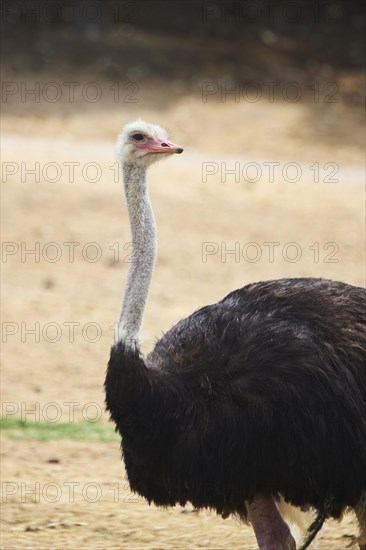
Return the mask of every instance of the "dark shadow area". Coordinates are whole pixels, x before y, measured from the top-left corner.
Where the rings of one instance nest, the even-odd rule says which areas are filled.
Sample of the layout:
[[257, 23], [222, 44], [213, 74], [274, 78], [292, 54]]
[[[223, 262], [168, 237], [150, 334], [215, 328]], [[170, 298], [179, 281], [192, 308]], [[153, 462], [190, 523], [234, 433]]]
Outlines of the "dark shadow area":
[[2, 51], [3, 71], [13, 76], [32, 74], [78, 75], [93, 72], [95, 79], [119, 80], [176, 82], [175, 87], [183, 93], [197, 91], [202, 81], [212, 79], [234, 83], [244, 83], [275, 81], [279, 83], [292, 81], [311, 86], [316, 81], [332, 81], [342, 86], [342, 93], [346, 101], [358, 105], [363, 103], [362, 69], [364, 65], [365, 3], [354, 0], [317, 1], [309, 0], [201, 1], [165, 1], [143, 0], [121, 2], [113, 0], [101, 1], [76, 0], [69, 2], [27, 0], [2, 3], [3, 46]]

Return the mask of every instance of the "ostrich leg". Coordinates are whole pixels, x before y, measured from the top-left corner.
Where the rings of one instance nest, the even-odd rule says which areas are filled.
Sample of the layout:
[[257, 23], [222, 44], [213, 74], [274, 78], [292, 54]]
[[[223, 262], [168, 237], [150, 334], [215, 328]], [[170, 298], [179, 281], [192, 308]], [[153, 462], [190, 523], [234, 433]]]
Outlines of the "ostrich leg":
[[296, 550], [296, 544], [288, 526], [283, 519], [280, 513], [273, 497], [261, 496], [257, 496], [250, 502], [246, 501], [246, 506], [248, 511], [248, 515], [253, 527], [258, 544], [260, 550]]

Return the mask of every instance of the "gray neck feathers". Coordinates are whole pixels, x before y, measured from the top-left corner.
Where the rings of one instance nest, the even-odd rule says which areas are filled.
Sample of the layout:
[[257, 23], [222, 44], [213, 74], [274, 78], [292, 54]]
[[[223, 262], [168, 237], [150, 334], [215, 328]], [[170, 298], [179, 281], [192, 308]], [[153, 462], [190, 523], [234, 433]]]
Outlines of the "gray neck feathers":
[[151, 280], [154, 268], [157, 247], [155, 222], [147, 190], [146, 177], [146, 169], [126, 162], [123, 166], [123, 176], [125, 193], [128, 209], [132, 240], [132, 254], [118, 326], [118, 340], [123, 342], [129, 347], [138, 349], [140, 341], [140, 332]]

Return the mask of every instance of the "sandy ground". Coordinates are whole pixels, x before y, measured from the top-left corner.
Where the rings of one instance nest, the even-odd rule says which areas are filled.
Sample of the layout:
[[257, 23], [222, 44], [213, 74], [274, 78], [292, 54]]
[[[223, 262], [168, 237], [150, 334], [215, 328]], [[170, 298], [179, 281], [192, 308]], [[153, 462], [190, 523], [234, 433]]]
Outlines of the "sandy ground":
[[[204, 512], [196, 513], [190, 508], [161, 510], [154, 507], [148, 507], [144, 501], [130, 493], [119, 458], [118, 445], [87, 444], [76, 442], [16, 442], [5, 439], [2, 446], [2, 458], [5, 475], [3, 479], [2, 548], [6, 550], [14, 550], [20, 547], [30, 549], [81, 549], [171, 550], [175, 549], [236, 550], [255, 550], [257, 546], [251, 528], [241, 525], [231, 518], [224, 520], [212, 513]], [[346, 515], [341, 524], [330, 520], [318, 538], [317, 549], [322, 550], [346, 549], [356, 529], [351, 515]]]
[[[60, 421], [73, 421], [97, 414], [106, 422], [102, 384], [128, 263], [130, 237], [120, 182], [115, 174], [114, 139], [121, 125], [139, 114], [174, 129], [173, 138], [185, 147], [185, 154], [151, 168], [150, 188], [159, 230], [159, 257], [144, 324], [144, 351], [150, 349], [155, 339], [174, 323], [203, 304], [210, 303], [251, 281], [286, 276], [319, 276], [365, 285], [363, 155], [357, 112], [341, 104], [330, 107], [331, 116], [315, 105], [275, 103], [202, 103], [199, 97], [181, 97], [164, 109], [164, 90], [144, 90], [139, 104], [120, 108], [81, 106], [80, 112], [49, 112], [43, 117], [22, 105], [3, 119], [3, 162], [10, 173], [3, 185], [2, 211], [3, 227], [3, 318], [2, 385], [3, 412], [25, 417], [29, 408], [36, 410], [26, 418], [48, 421], [55, 413]], [[119, 455], [118, 445], [62, 441], [45, 443], [2, 440], [2, 486], [3, 490], [2, 541], [3, 550], [74, 548], [91, 549], [249, 549], [257, 548], [251, 529], [211, 514], [155, 509], [129, 493]], [[351, 514], [340, 523], [330, 522], [318, 538], [318, 549], [346, 549], [356, 528]], [[39, 181], [25, 170], [33, 167], [40, 172]], [[70, 482], [76, 483], [74, 503], [70, 495]], [[37, 482], [40, 493], [28, 494]], [[72, 162], [76, 172], [71, 178], [69, 169]], [[268, 162], [276, 169], [272, 179]], [[225, 177], [225, 170], [237, 170]]]

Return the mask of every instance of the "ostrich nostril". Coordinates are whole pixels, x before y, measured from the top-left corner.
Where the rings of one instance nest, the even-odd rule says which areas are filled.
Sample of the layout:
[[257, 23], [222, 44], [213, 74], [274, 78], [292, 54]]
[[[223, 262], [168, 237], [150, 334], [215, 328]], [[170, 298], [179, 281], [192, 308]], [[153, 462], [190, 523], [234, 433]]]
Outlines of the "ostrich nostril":
[[164, 147], [168, 147], [170, 146], [166, 143], [162, 143], [161, 146]]

